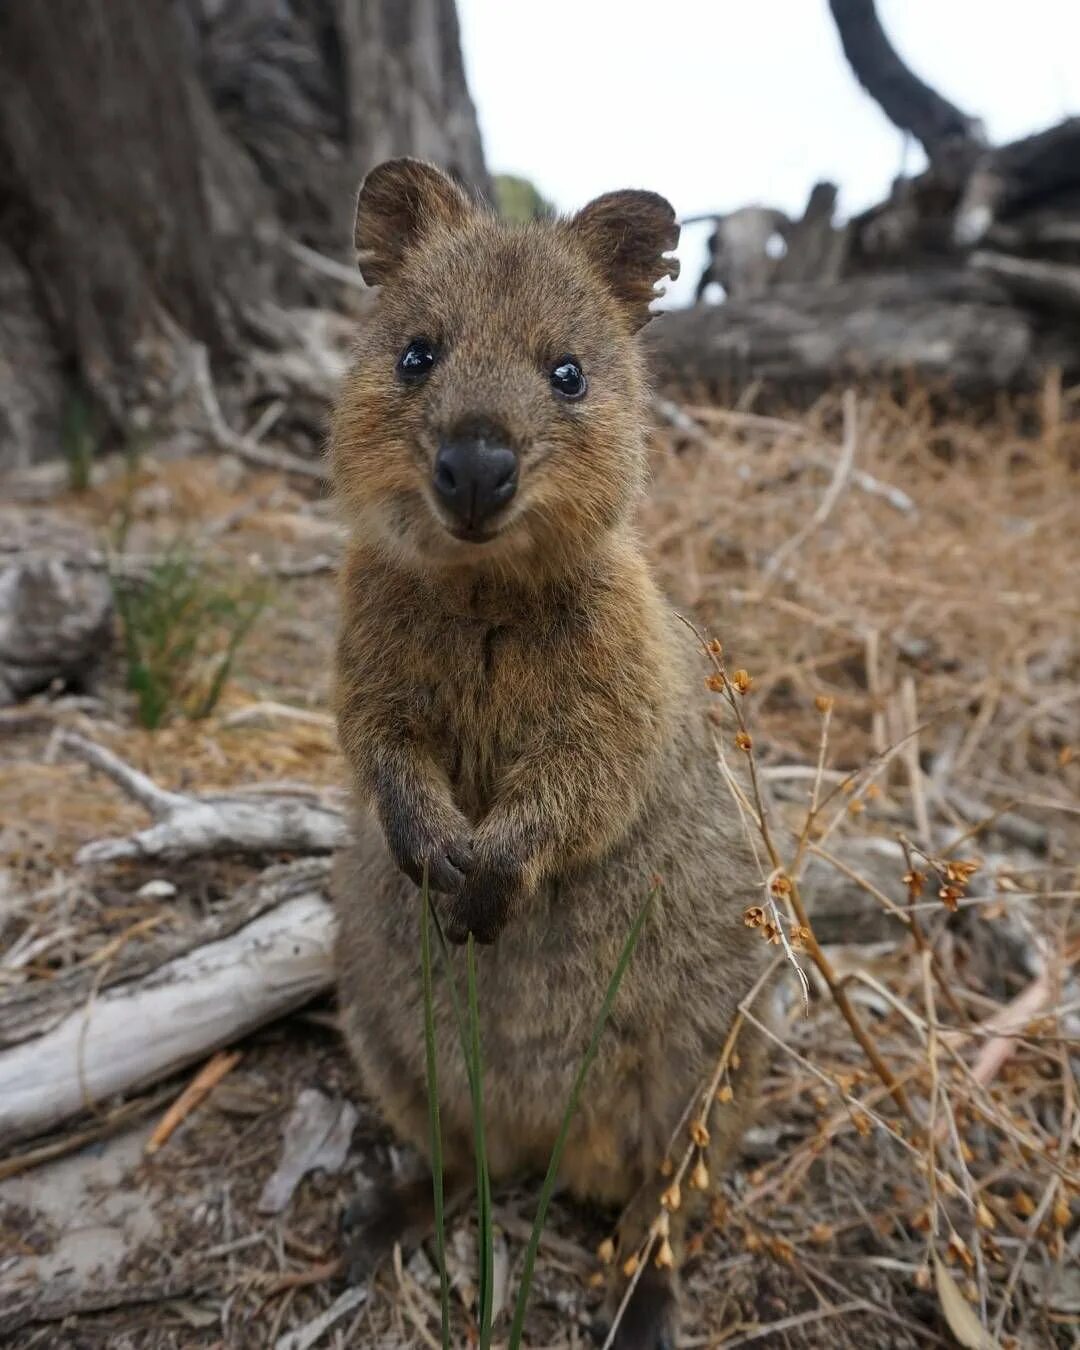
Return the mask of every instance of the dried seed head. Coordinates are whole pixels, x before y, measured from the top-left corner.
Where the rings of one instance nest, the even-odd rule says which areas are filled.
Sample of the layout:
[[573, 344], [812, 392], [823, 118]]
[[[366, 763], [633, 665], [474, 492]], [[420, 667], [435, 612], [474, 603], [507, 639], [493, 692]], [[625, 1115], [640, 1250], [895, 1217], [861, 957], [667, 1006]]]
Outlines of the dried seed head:
[[908, 890], [909, 900], [916, 901], [922, 894], [926, 879], [925, 874], [913, 868], [904, 874], [903, 880]]
[[639, 1265], [639, 1258], [636, 1253], [630, 1255], [622, 1265], [622, 1273], [628, 1279], [633, 1277], [637, 1270]]
[[723, 692], [726, 685], [725, 677], [720, 672], [715, 672], [706, 677], [705, 683], [707, 688], [711, 691], [717, 693]]
[[817, 711], [823, 715], [830, 713], [833, 709], [835, 701], [832, 697], [820, 694], [815, 697], [814, 704]]
[[737, 1050], [733, 1050], [729, 1058], [730, 1067], [733, 1071], [737, 1071], [741, 1065], [741, 1058]]
[[996, 1228], [996, 1220], [992, 1212], [984, 1201], [980, 1200], [977, 1205], [976, 1210], [976, 1219], [979, 1227], [984, 1230], [991, 1231]]
[[715, 1095], [716, 1101], [721, 1104], [727, 1104], [733, 1101], [734, 1097], [733, 1087], [728, 1083], [723, 1083], [718, 1088]]
[[853, 798], [848, 805], [848, 810], [851, 815], [859, 815], [865, 811], [865, 802], [860, 798]]
[[863, 1112], [859, 1110], [852, 1110], [852, 1122], [857, 1132], [863, 1137], [868, 1137], [872, 1131], [872, 1124], [869, 1117]]
[[670, 1218], [669, 1213], [662, 1208], [650, 1226], [650, 1232], [652, 1236], [660, 1238], [669, 1236], [670, 1232]]
[[762, 926], [762, 935], [769, 944], [779, 944], [781, 939], [780, 931], [776, 924], [771, 921], [766, 921]]
[[663, 1193], [661, 1197], [661, 1203], [663, 1207], [669, 1211], [676, 1211], [680, 1208], [681, 1202], [681, 1190], [678, 1181], [674, 1181]]
[[707, 645], [707, 651], [712, 655], [716, 657], [722, 656], [723, 652], [723, 646], [719, 639], [713, 638], [708, 641]]
[[751, 687], [753, 682], [752, 678], [746, 670], [740, 668], [735, 671], [732, 677], [732, 683], [740, 695], [745, 695]]
[[674, 1254], [668, 1239], [664, 1238], [661, 1243], [654, 1259], [657, 1267], [661, 1269], [671, 1269], [674, 1265]]
[[748, 753], [752, 747], [752, 737], [745, 731], [741, 730], [736, 734], [735, 741], [736, 746], [741, 750]]
[[690, 1174], [690, 1184], [693, 1189], [703, 1192], [709, 1188], [710, 1180], [708, 1170], [703, 1159], [699, 1157]]
[[699, 1118], [692, 1121], [689, 1130], [693, 1142], [700, 1148], [707, 1148], [710, 1141], [708, 1129], [702, 1120]]
[[606, 1283], [606, 1277], [602, 1271], [594, 1271], [589, 1274], [587, 1281], [588, 1286], [593, 1289], [599, 1289]]
[[775, 898], [782, 899], [789, 897], [792, 893], [792, 883], [790, 877], [786, 874], [782, 872], [776, 872], [772, 877], [770, 881], [770, 889]]
[[674, 1170], [674, 1165], [671, 1157], [665, 1157], [661, 1162], [658, 1169], [661, 1175], [665, 1177], [671, 1176]]
[[945, 908], [950, 912], [956, 912], [958, 908], [958, 901], [963, 895], [963, 889], [959, 886], [950, 884], [940, 887], [938, 894]]
[[610, 1265], [614, 1262], [615, 1256], [615, 1244], [612, 1238], [608, 1237], [601, 1242], [597, 1249], [597, 1255], [602, 1264], [606, 1265]]
[[944, 865], [945, 874], [948, 881], [964, 887], [973, 874], [979, 870], [980, 864], [973, 860], [947, 860]]
[[768, 1239], [768, 1249], [775, 1259], [791, 1264], [794, 1259], [794, 1249], [790, 1241], [780, 1236], [774, 1236]]
[[744, 923], [749, 927], [754, 928], [761, 927], [765, 921], [765, 912], [763, 907], [754, 905], [747, 908], [744, 912]]
[[950, 1253], [969, 1270], [974, 1268], [974, 1258], [964, 1241], [954, 1229], [950, 1234], [946, 1253]]
[[792, 926], [790, 933], [790, 942], [793, 948], [803, 948], [808, 945], [811, 937], [811, 931], [808, 927], [796, 924]]

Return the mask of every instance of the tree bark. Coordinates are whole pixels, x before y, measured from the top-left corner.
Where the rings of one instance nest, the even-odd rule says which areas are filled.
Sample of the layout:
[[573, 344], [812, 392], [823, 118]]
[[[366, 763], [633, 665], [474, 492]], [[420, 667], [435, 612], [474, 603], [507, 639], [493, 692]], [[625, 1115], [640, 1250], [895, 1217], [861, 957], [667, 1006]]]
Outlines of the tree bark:
[[191, 341], [200, 344], [215, 358], [248, 356], [251, 343], [287, 343], [275, 304], [331, 304], [341, 288], [297, 262], [286, 246], [290, 236], [352, 264], [350, 223], [358, 180], [379, 158], [408, 153], [434, 159], [481, 193], [489, 188], [478, 129], [463, 70], [454, 0], [61, 0], [6, 0], [0, 7], [0, 379], [14, 390], [0, 408], [0, 470], [61, 452], [65, 410], [71, 400], [89, 395], [99, 439], [167, 412], [186, 378]]
[[168, 356], [179, 333], [189, 334], [221, 353], [232, 349], [238, 304], [259, 302], [264, 289], [255, 267], [264, 249], [256, 223], [267, 202], [252, 168], [226, 139], [194, 75], [194, 52], [168, 0], [9, 0], [0, 12], [0, 232], [32, 283], [35, 302], [48, 317], [57, 353], [113, 418], [123, 421], [133, 405], [155, 393], [155, 379], [170, 374]]

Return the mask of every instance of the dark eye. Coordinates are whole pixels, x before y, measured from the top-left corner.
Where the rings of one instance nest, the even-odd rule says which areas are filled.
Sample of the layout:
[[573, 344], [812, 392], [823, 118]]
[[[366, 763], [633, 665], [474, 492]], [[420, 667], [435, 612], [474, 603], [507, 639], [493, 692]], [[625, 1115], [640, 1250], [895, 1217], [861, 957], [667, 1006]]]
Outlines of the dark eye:
[[397, 372], [404, 381], [413, 382], [423, 379], [435, 365], [437, 356], [434, 346], [427, 338], [418, 337], [411, 340], [401, 353], [397, 363]]
[[580, 365], [574, 357], [564, 356], [555, 364], [550, 373], [551, 384], [556, 393], [568, 400], [580, 399], [587, 391], [587, 381]]

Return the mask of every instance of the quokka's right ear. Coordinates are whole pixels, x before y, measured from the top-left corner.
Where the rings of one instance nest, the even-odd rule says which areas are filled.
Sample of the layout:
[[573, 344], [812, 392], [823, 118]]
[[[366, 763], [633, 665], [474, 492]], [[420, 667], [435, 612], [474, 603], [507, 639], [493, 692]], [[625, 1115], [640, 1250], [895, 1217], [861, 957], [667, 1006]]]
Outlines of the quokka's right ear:
[[436, 228], [464, 223], [476, 209], [464, 191], [439, 169], [432, 165], [409, 157], [403, 157], [383, 162], [368, 173], [359, 190], [354, 230], [354, 239], [361, 274], [368, 285], [380, 285], [392, 279], [406, 254]]

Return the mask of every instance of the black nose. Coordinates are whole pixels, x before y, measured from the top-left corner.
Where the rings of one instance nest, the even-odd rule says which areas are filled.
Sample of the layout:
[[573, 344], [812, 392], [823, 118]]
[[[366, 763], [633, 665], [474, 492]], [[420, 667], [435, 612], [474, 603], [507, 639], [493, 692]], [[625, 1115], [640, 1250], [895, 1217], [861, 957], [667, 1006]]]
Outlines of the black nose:
[[466, 438], [449, 441], [441, 446], [436, 456], [433, 474], [433, 486], [440, 503], [467, 529], [476, 530], [510, 501], [516, 492], [518, 477], [518, 461], [515, 453], [504, 446], [476, 438]]

